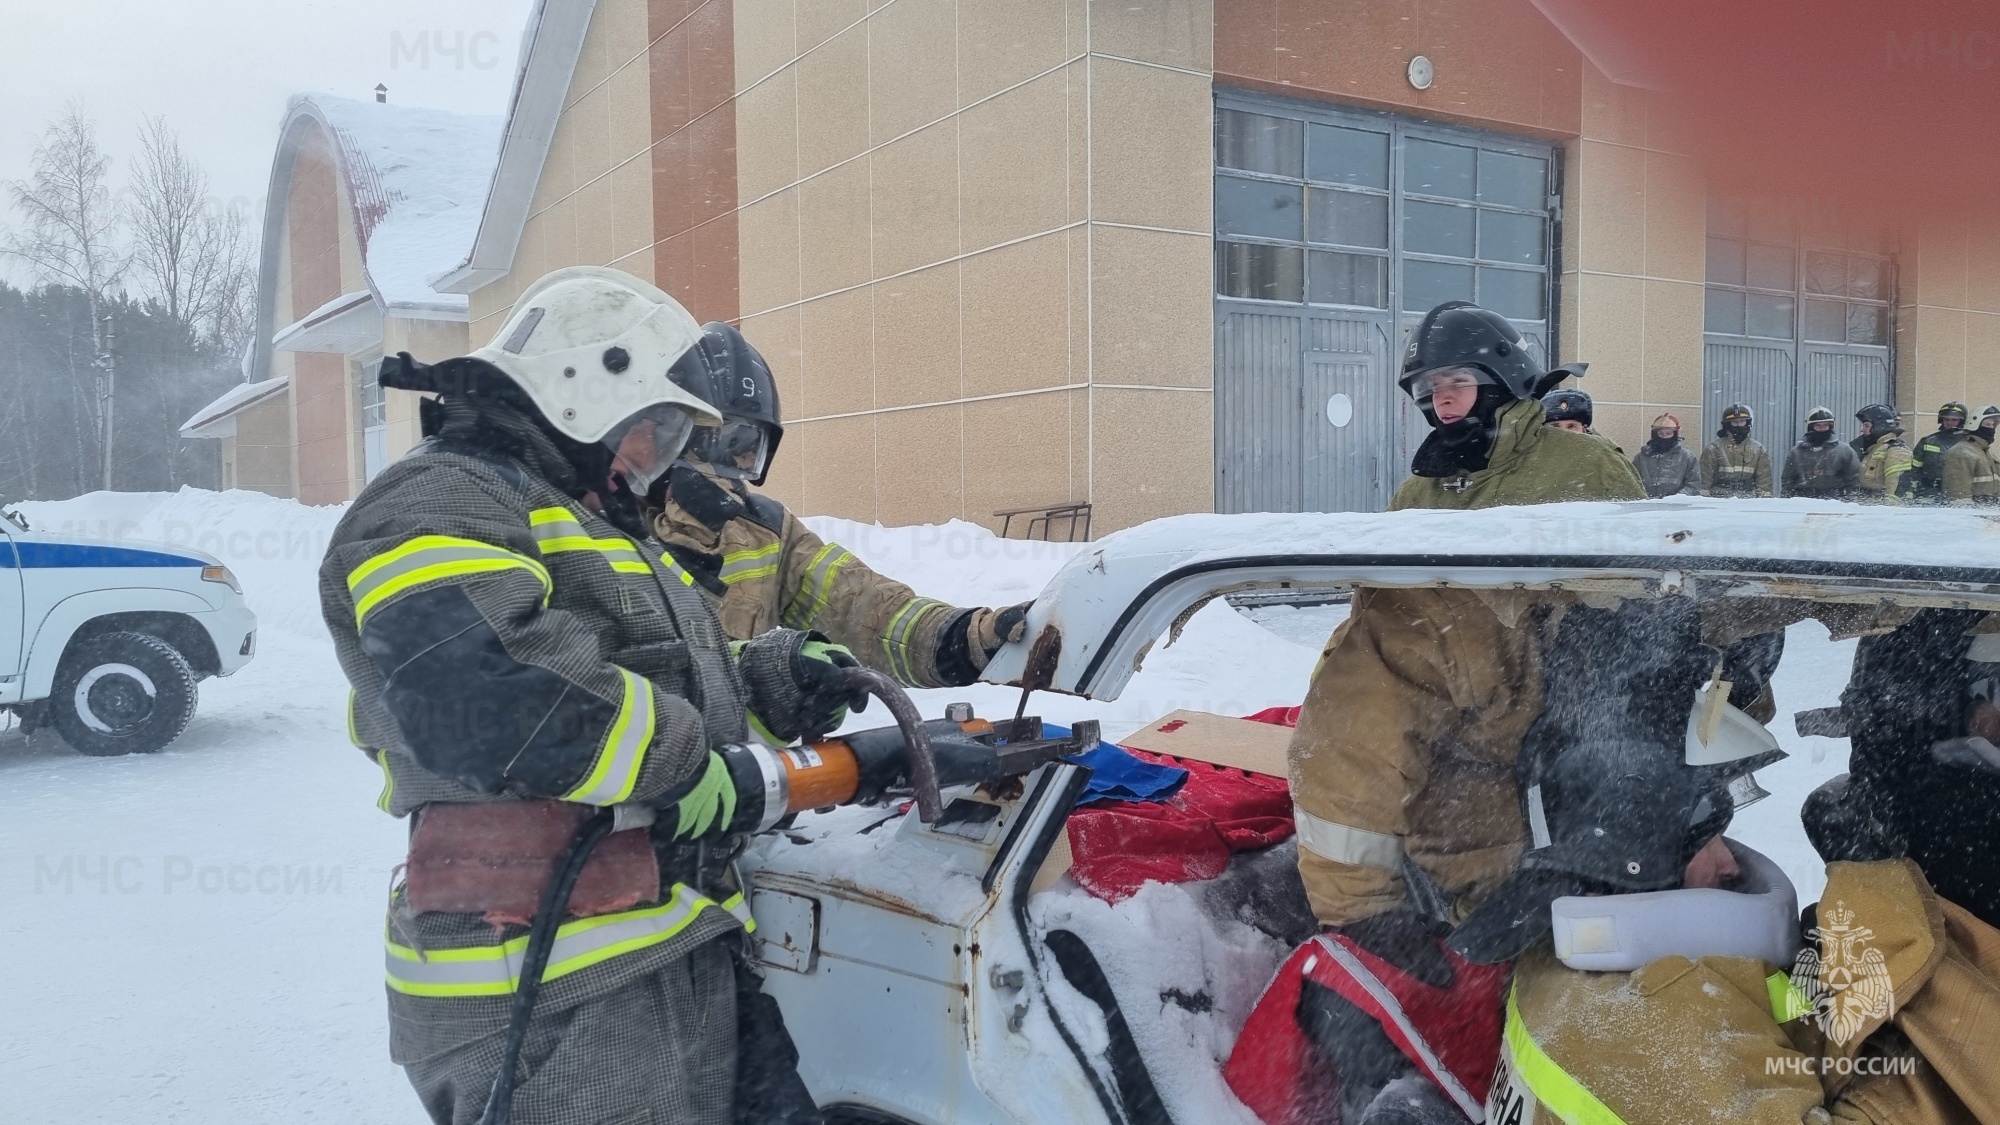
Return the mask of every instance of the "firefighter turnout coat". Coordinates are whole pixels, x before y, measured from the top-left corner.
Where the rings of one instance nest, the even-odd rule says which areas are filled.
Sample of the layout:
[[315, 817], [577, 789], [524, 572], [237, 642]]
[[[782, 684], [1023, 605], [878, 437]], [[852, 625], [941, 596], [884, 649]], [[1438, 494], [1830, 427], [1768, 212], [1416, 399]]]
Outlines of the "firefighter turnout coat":
[[[1403, 903], [1405, 855], [1467, 910], [1511, 872], [1525, 835], [1513, 772], [1520, 741], [1542, 708], [1540, 633], [1556, 595], [1435, 589], [1364, 589], [1356, 593], [1349, 619], [1334, 633], [1309, 689], [1289, 752], [1303, 882], [1320, 922], [1344, 926]], [[1574, 500], [1628, 500], [1645, 498], [1637, 473], [1607, 442], [1542, 425], [1540, 404], [1528, 400], [1505, 407], [1487, 470], [1451, 478], [1410, 478], [1399, 490], [1391, 508], [1467, 508]]]
[[[337, 526], [320, 574], [321, 609], [350, 684], [350, 735], [383, 771], [382, 809], [400, 818], [440, 803], [516, 802], [540, 798], [589, 806], [664, 805], [687, 791], [709, 766], [711, 748], [747, 740], [745, 697], [724, 633], [708, 602], [685, 573], [578, 502], [573, 470], [541, 431], [513, 411], [446, 400], [443, 430], [388, 467], [364, 489]], [[413, 912], [400, 885], [392, 896], [386, 954], [394, 1058], [410, 1064], [504, 1028], [527, 931], [523, 924], [489, 922], [481, 913]], [[538, 1010], [554, 1013], [608, 995], [748, 923], [741, 896], [696, 848], [653, 837], [661, 875], [656, 894], [628, 908], [564, 923], [557, 931]]]
[[1945, 501], [1954, 505], [2000, 505], [2000, 463], [1996, 462], [1991, 439], [1981, 431], [1972, 433], [1957, 443], [1945, 454], [1942, 471], [1942, 494]]
[[1854, 450], [1844, 442], [1830, 441], [1822, 444], [1800, 441], [1792, 447], [1782, 474], [1783, 496], [1841, 500], [1853, 498], [1860, 485], [1860, 460]]
[[1771, 458], [1765, 447], [1753, 438], [1746, 437], [1740, 441], [1722, 432], [1703, 449], [1699, 460], [1702, 495], [1719, 497], [1771, 497], [1773, 493]]
[[1512, 994], [1508, 997], [1501, 1067], [1489, 1095], [1488, 1120], [1550, 1125], [1558, 1120], [1606, 1125], [1788, 1125], [1843, 1122], [1873, 1125], [1941, 1125], [2000, 1118], [2000, 931], [1935, 893], [1910, 860], [1833, 863], [1815, 916], [1822, 937], [1809, 959], [1786, 967], [1738, 957], [1662, 958], [1628, 974], [1569, 970], [1542, 946], [1517, 962]]
[[718, 613], [729, 636], [740, 641], [777, 626], [817, 631], [849, 649], [858, 660], [908, 686], [926, 688], [948, 686], [938, 669], [939, 640], [970, 611], [918, 595], [908, 586], [877, 573], [841, 545], [823, 541], [774, 498], [745, 490], [742, 513], [715, 530], [671, 498], [652, 520], [653, 532], [674, 558], [716, 599]]
[[1862, 450], [1858, 495], [1862, 500], [1883, 503], [1899, 503], [1897, 495], [1901, 478], [1912, 466], [1912, 455], [1909, 447], [1902, 439], [1900, 431], [1889, 431], [1878, 436]]

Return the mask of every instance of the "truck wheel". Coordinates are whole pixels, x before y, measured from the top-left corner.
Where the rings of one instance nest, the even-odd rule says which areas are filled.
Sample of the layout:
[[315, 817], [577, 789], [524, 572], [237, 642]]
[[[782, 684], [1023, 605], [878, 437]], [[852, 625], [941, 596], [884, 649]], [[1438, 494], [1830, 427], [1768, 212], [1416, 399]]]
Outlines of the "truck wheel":
[[178, 651], [157, 637], [133, 632], [114, 632], [89, 639], [65, 655], [54, 684], [48, 707], [50, 722], [69, 745], [85, 755], [106, 756], [153, 752], [162, 749], [181, 733], [193, 715], [197, 702], [196, 675]]

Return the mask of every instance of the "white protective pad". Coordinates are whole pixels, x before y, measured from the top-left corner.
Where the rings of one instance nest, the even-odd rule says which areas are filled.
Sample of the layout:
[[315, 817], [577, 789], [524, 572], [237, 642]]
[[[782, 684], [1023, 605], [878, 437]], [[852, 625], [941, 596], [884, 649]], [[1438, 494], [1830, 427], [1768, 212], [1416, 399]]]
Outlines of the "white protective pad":
[[1706, 956], [1753, 957], [1782, 968], [1790, 965], [1800, 945], [1796, 889], [1772, 860], [1736, 841], [1725, 840], [1743, 871], [1737, 889], [1688, 889], [1601, 896], [1564, 896], [1551, 903], [1557, 958], [1573, 969], [1592, 971], [1632, 971], [1664, 956], [1679, 955], [1693, 960]]

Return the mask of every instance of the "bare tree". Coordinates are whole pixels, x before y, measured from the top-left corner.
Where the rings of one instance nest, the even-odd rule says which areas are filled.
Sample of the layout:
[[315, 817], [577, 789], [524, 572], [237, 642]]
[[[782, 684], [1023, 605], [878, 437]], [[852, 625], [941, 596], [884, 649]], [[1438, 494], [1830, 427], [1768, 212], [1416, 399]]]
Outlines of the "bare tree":
[[133, 182], [130, 218], [133, 235], [134, 263], [169, 316], [212, 338], [232, 343], [240, 334], [253, 276], [246, 219], [240, 207], [223, 208], [211, 199], [208, 176], [186, 153], [163, 117], [147, 118], [141, 130], [141, 157]]
[[27, 230], [9, 235], [3, 249], [29, 266], [41, 280], [72, 285], [84, 290], [92, 299], [93, 313], [123, 275], [128, 260], [118, 249], [115, 236], [119, 216], [104, 183], [111, 160], [97, 145], [94, 123], [72, 102], [49, 128], [33, 154], [34, 175], [29, 182], [13, 181], [8, 186], [14, 205], [27, 217]]
[[[23, 261], [44, 281], [75, 286], [85, 292], [96, 343], [91, 365], [97, 369], [99, 446], [102, 456], [104, 487], [111, 488], [114, 371], [103, 307], [129, 262], [116, 243], [118, 215], [104, 183], [111, 161], [97, 144], [94, 124], [74, 101], [50, 127], [33, 154], [33, 178], [8, 184], [14, 204], [27, 217], [27, 230], [9, 235], [3, 249]], [[71, 390], [81, 398], [82, 378], [72, 369]]]

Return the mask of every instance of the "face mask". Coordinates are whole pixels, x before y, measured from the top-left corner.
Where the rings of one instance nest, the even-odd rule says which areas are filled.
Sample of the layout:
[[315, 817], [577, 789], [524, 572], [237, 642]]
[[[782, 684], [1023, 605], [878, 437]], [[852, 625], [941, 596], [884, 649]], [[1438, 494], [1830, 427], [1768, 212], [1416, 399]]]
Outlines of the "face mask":
[[1817, 446], [1830, 443], [1833, 439], [1834, 434], [1830, 430], [1809, 429], [1805, 435], [1805, 441], [1809, 444]]

